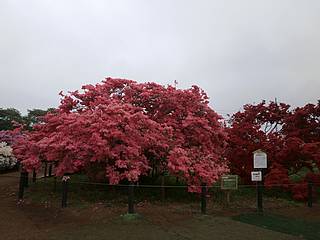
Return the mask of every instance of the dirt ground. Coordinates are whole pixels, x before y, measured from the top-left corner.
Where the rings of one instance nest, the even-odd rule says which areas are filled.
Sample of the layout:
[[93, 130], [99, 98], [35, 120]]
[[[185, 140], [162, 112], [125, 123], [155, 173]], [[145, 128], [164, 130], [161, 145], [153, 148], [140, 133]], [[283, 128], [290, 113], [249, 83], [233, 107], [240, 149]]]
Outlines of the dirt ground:
[[[134, 220], [128, 220], [120, 216], [127, 211], [126, 205], [109, 206], [105, 204], [99, 203], [83, 208], [71, 208], [63, 209], [56, 207], [44, 205], [39, 206], [25, 200], [22, 204], [17, 203], [18, 178], [12, 173], [0, 175], [0, 239], [9, 240], [30, 240], [57, 239], [61, 240], [68, 239], [115, 239], [119, 240], [126, 239], [212, 239], [220, 240], [243, 239], [259, 239], [264, 240], [273, 239], [286, 240], [303, 239], [300, 237], [296, 237], [231, 220], [230, 216], [238, 214], [242, 211], [227, 210], [210, 212], [210, 214], [205, 216], [200, 215], [189, 205], [174, 204], [166, 205], [145, 203], [141, 203], [136, 206], [136, 210], [139, 214], [138, 218]], [[281, 209], [281, 214], [293, 217], [319, 220], [320, 216], [319, 209], [310, 209], [299, 207]]]

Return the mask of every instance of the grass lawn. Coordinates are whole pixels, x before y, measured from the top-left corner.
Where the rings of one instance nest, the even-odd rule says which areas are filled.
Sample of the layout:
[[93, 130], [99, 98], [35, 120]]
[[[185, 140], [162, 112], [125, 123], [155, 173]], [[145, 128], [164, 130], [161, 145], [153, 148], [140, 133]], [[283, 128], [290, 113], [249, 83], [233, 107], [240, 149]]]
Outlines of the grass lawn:
[[[127, 186], [124, 185], [120, 186], [108, 186], [101, 184], [90, 184], [89, 180], [83, 175], [73, 175], [69, 183], [68, 190], [68, 203], [75, 207], [80, 207], [84, 205], [100, 202], [115, 202], [125, 204], [127, 204]], [[35, 202], [54, 202], [60, 204], [62, 187], [60, 178], [57, 179], [56, 186], [54, 183], [54, 177], [49, 178], [38, 179], [36, 183], [30, 183], [28, 188], [26, 190], [25, 197]], [[166, 201], [191, 202], [199, 202], [199, 196], [195, 193], [188, 193], [187, 188], [181, 187], [177, 188], [166, 188]], [[141, 187], [135, 186], [135, 202], [141, 202], [146, 200], [150, 202], [161, 200], [161, 189], [157, 187]]]
[[267, 214], [261, 215], [254, 213], [249, 214], [244, 214], [237, 216], [233, 217], [233, 220], [239, 221], [244, 223], [251, 224], [257, 226], [274, 231], [285, 233], [296, 236], [302, 236], [308, 240], [316, 240], [320, 239], [320, 222], [310, 222], [299, 219], [289, 218], [282, 216]]

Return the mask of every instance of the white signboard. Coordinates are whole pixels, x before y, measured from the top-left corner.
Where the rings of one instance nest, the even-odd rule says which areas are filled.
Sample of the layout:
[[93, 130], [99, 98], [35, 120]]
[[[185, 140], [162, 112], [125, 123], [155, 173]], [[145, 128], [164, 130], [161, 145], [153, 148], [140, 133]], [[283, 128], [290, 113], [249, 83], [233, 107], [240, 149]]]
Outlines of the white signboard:
[[256, 169], [263, 168], [267, 168], [267, 154], [264, 152], [260, 150], [258, 150], [254, 152], [254, 168]]
[[260, 171], [252, 171], [251, 174], [251, 180], [254, 181], [262, 181], [262, 172]]

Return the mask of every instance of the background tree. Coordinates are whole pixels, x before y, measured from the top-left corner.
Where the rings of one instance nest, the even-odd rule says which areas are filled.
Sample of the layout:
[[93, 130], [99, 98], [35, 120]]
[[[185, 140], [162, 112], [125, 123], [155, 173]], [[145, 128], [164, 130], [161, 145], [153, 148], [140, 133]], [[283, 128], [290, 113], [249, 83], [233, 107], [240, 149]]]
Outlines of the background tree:
[[20, 112], [17, 109], [13, 108], [5, 108], [7, 109], [0, 108], [0, 130], [12, 130], [15, 128], [14, 123], [14, 122], [19, 123], [23, 123], [23, 119]]
[[27, 129], [31, 130], [33, 125], [37, 123], [40, 123], [43, 116], [44, 116], [49, 112], [54, 111], [54, 108], [48, 108], [47, 110], [37, 109], [28, 110], [28, 112], [26, 116], [21, 115], [21, 114], [18, 109], [12, 108], [8, 108], [4, 109], [0, 108], [0, 131], [3, 130], [12, 130], [16, 127], [15, 124], [20, 124], [24, 125]]
[[[264, 100], [262, 103], [255, 105], [244, 105], [244, 112], [238, 112], [232, 116], [228, 130], [229, 135], [227, 155], [231, 171], [240, 175], [244, 182], [250, 183], [250, 173], [253, 169], [252, 158], [252, 152], [260, 148], [267, 152], [268, 156], [268, 168], [265, 177], [265, 185], [270, 186], [275, 184], [293, 192], [294, 199], [307, 199], [307, 187], [306, 183], [308, 179], [319, 179], [320, 140], [319, 105], [310, 104], [291, 110], [289, 109], [289, 105], [283, 103], [277, 104], [273, 102], [266, 104]], [[304, 174], [298, 179], [301, 184], [295, 185], [290, 185], [294, 180], [293, 176], [301, 172]]]
[[294, 109], [288, 117], [287, 117], [284, 125], [282, 131], [285, 137], [285, 142], [283, 150], [282, 157], [284, 160], [286, 168], [289, 170], [289, 174], [294, 174], [300, 176], [300, 185], [296, 185], [291, 188], [295, 199], [302, 200], [307, 200], [307, 182], [311, 180], [316, 185], [320, 186], [320, 112], [320, 101], [316, 104], [306, 104], [305, 106]]
[[55, 110], [54, 108], [49, 108], [46, 110], [40, 109], [36, 109], [28, 110], [28, 112], [26, 116], [23, 116], [23, 122], [30, 131], [34, 125], [38, 123], [42, 122], [42, 118], [49, 112], [51, 112]]
[[268, 105], [264, 100], [260, 103], [255, 105], [248, 104], [243, 107], [244, 110], [236, 113], [232, 116], [229, 122], [230, 125], [227, 130], [229, 135], [227, 152], [226, 152], [231, 172], [238, 174], [245, 183], [251, 183], [250, 175], [253, 168], [253, 150], [261, 149], [267, 152], [268, 156], [268, 164], [270, 168], [273, 163], [279, 163], [278, 167], [281, 166], [281, 158], [279, 157], [283, 144], [283, 138], [281, 131], [285, 119], [289, 113], [289, 105], [282, 103], [279, 104], [271, 101]]

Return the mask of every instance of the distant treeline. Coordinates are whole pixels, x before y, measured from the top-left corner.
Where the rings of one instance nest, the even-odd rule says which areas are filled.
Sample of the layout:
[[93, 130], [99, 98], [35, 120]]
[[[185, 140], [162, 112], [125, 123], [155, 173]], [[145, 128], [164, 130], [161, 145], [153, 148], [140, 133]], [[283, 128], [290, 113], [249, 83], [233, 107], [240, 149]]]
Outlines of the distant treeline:
[[53, 108], [49, 108], [45, 110], [41, 109], [36, 109], [28, 110], [28, 111], [27, 115], [22, 115], [19, 110], [18, 110], [14, 108], [0, 108], [0, 131], [3, 130], [11, 130], [15, 128], [15, 123], [24, 125], [28, 128], [31, 129], [34, 124], [39, 122], [40, 121], [42, 116], [44, 116], [47, 112], [52, 111], [55, 109]]

